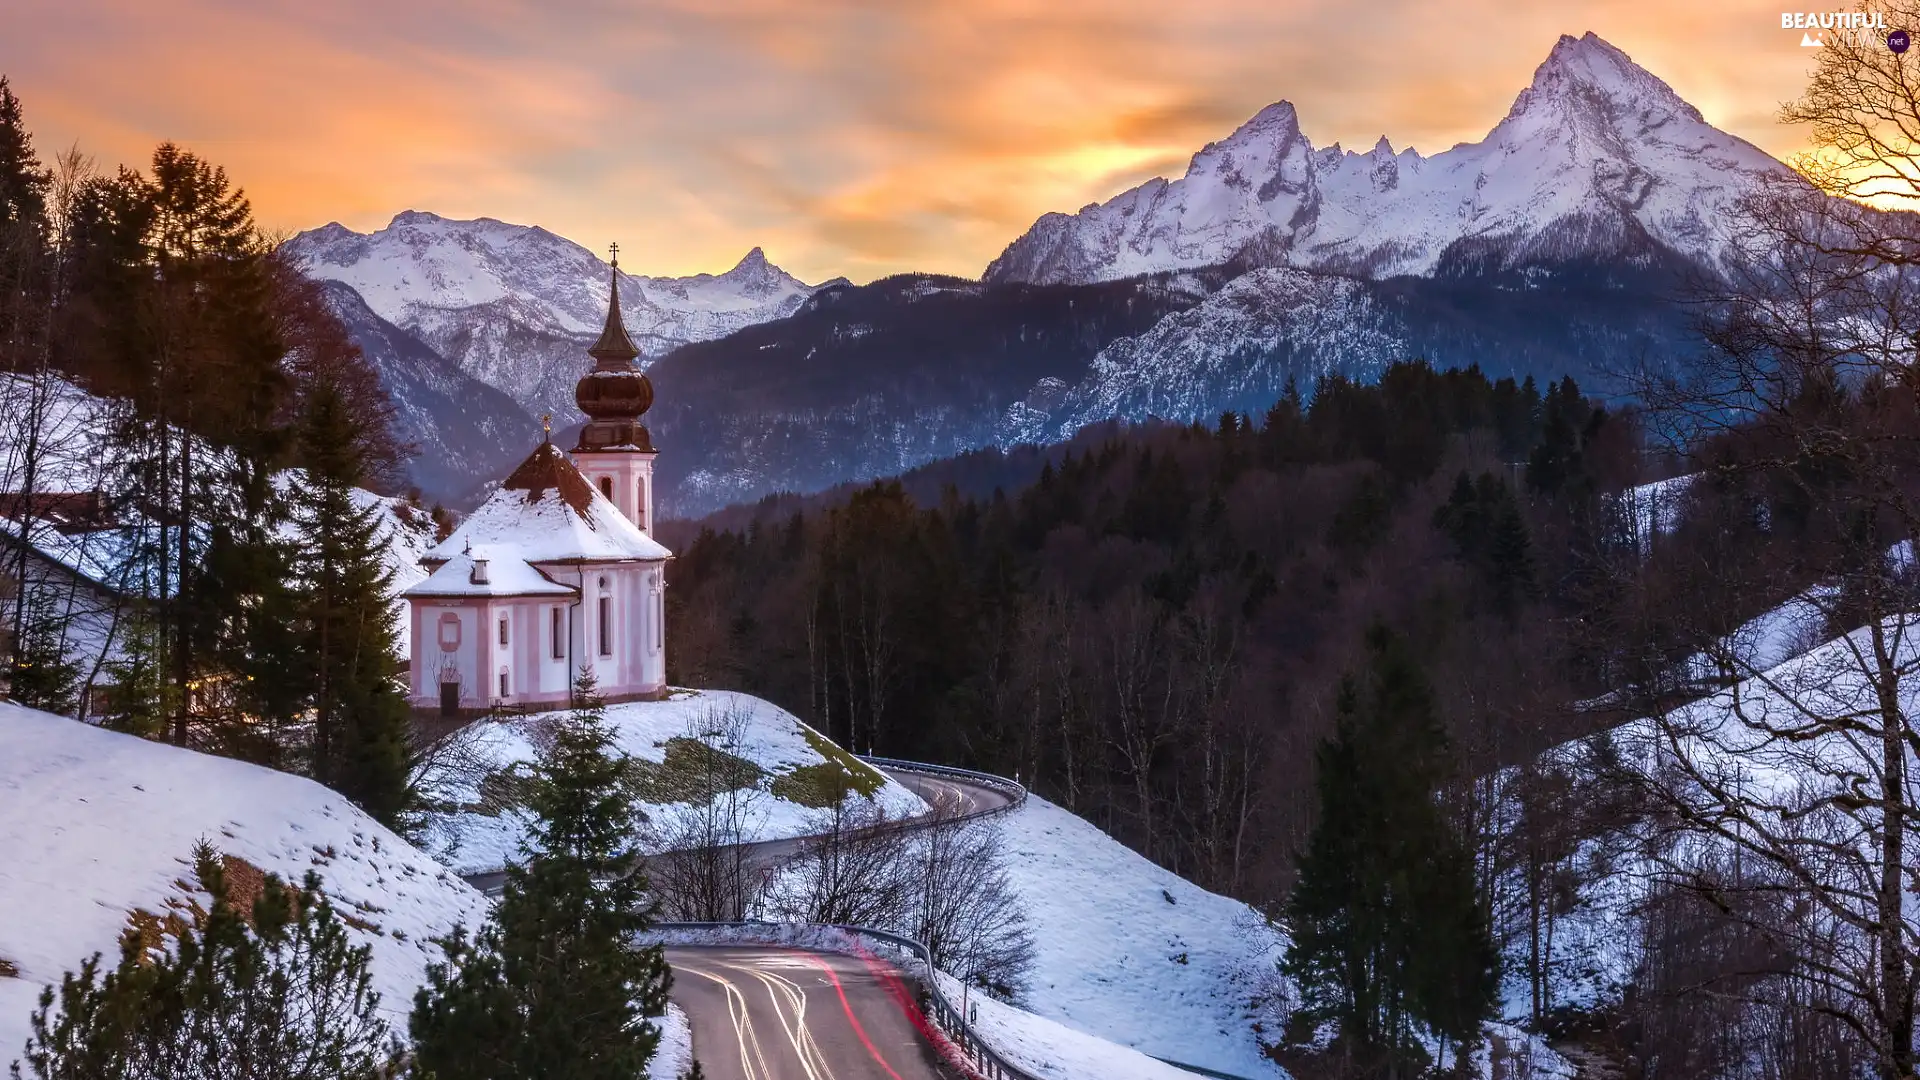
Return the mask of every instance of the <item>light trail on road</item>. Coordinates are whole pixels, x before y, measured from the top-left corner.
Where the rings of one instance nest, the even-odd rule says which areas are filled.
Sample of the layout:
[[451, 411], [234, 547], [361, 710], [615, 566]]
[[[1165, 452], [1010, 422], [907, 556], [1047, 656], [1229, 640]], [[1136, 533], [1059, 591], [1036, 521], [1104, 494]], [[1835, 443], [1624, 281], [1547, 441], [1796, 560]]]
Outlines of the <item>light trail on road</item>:
[[938, 1052], [925, 1035], [916, 1007], [890, 968], [851, 957], [761, 946], [669, 947], [667, 956], [676, 974], [673, 995], [692, 1023], [695, 1055], [711, 1080], [944, 1080], [953, 1074], [940, 1070]]

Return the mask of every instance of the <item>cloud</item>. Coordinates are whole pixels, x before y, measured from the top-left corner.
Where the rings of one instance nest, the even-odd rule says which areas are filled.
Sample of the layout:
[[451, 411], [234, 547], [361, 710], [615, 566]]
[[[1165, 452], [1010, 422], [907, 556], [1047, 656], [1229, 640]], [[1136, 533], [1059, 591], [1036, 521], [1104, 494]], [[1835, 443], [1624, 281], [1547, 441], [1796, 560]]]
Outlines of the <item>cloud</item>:
[[1765, 13], [1725, 0], [1655, 10], [1629, 0], [1590, 0], [1516, 10], [1493, 0], [1380, 0], [1363, 8], [1326, 0], [1052, 0], [819, 0], [794, 4], [770, 0], [338, 1], [70, 0], [11, 13], [0, 62], [22, 96], [44, 152], [76, 141], [105, 162], [140, 163], [159, 139], [179, 140], [229, 168], [269, 226], [294, 230], [336, 219], [366, 229], [409, 207], [538, 223], [595, 247], [616, 236], [654, 273], [722, 269], [755, 243], [803, 276], [864, 278], [908, 268], [974, 274], [1041, 212], [1074, 209], [1156, 174], [1178, 174], [1191, 154], [1273, 100], [1293, 100], [1315, 144], [1368, 145], [1381, 134], [1428, 152], [1485, 135], [1561, 33], [1596, 30], [1668, 80], [1718, 124], [1784, 155], [1801, 141], [1771, 122], [1776, 106], [1804, 85], [1806, 60]]

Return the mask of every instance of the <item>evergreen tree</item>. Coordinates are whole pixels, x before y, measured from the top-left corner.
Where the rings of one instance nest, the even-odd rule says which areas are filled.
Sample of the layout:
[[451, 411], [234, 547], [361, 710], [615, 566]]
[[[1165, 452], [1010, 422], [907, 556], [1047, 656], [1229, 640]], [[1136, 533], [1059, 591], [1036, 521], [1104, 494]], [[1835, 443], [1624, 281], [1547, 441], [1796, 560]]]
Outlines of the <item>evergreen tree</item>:
[[1361, 1075], [1396, 1077], [1414, 1076], [1425, 1064], [1418, 1036], [1429, 1034], [1459, 1047], [1476, 1040], [1481, 1022], [1491, 1014], [1498, 986], [1498, 956], [1474, 885], [1472, 855], [1451, 827], [1434, 798], [1450, 751], [1426, 680], [1402, 643], [1382, 627], [1368, 632], [1369, 669], [1342, 682], [1334, 735], [1318, 752], [1318, 819], [1286, 909], [1293, 938], [1282, 968], [1299, 986], [1304, 1021], [1334, 1020], [1338, 1028], [1338, 1052]]
[[417, 1071], [434, 1080], [633, 1080], [644, 1075], [660, 1036], [650, 1019], [663, 1013], [670, 974], [659, 947], [637, 946], [634, 936], [651, 924], [653, 908], [630, 841], [639, 814], [629, 784], [627, 760], [616, 755], [590, 673], [584, 672], [575, 687], [577, 706], [557, 727], [527, 800], [537, 816], [521, 864], [509, 868], [504, 893], [489, 922], [471, 941], [458, 932], [447, 944], [447, 962], [429, 969], [428, 985], [417, 995], [411, 1022]]
[[76, 710], [80, 677], [79, 666], [67, 656], [65, 636], [66, 621], [59, 610], [58, 597], [45, 582], [29, 582], [18, 587], [22, 594], [16, 602], [22, 605], [21, 632], [15, 648], [7, 695], [18, 704], [59, 714], [70, 714]]
[[102, 669], [110, 685], [101, 714], [103, 726], [115, 731], [156, 740], [164, 740], [168, 732], [168, 722], [172, 712], [167, 700], [170, 688], [164, 677], [164, 665], [158, 642], [159, 636], [150, 620], [137, 612], [127, 617], [118, 637], [121, 655], [105, 662]]
[[316, 778], [340, 791], [385, 824], [396, 825], [411, 803], [409, 713], [399, 674], [390, 604], [391, 572], [382, 561], [387, 543], [377, 507], [356, 505], [352, 490], [366, 478], [358, 427], [335, 388], [323, 382], [309, 391], [300, 439], [308, 469], [296, 487], [299, 564], [305, 584], [302, 594], [304, 641], [300, 643], [314, 723], [313, 767]]
[[354, 946], [313, 873], [297, 891], [268, 876], [248, 911], [234, 906], [220, 857], [204, 844], [194, 853], [199, 884], [213, 897], [209, 911], [181, 930], [172, 949], [160, 948], [136, 927], [123, 936], [118, 964], [103, 975], [97, 953], [41, 996], [23, 1061], [12, 1065], [14, 1080], [196, 1080], [224, 1075], [259, 1080], [372, 1080], [387, 1074], [395, 1049], [371, 986], [368, 948]]
[[35, 229], [45, 222], [47, 195], [52, 176], [42, 166], [33, 149], [30, 134], [26, 128], [20, 101], [13, 91], [6, 76], [0, 74], [0, 225], [26, 225]]

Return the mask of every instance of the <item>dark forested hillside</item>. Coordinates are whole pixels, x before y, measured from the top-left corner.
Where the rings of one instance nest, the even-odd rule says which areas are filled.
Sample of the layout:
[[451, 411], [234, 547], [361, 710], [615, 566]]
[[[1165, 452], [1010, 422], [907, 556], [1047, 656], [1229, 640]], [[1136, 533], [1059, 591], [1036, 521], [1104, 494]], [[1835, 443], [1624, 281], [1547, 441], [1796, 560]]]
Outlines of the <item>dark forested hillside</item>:
[[1040, 380], [1077, 378], [1097, 351], [1116, 338], [1143, 332], [1164, 315], [1196, 303], [1200, 297], [1159, 277], [1092, 286], [987, 286], [957, 278], [906, 274], [866, 285], [828, 288], [815, 295], [794, 316], [677, 350], [648, 369], [658, 393], [648, 422], [659, 445], [673, 448], [660, 461], [662, 496], [696, 512], [775, 490], [819, 490], [852, 477], [881, 475], [992, 443], [1003, 410], [1027, 396]]
[[[1639, 439], [1632, 421], [1593, 406], [1570, 380], [1549, 388], [1403, 363], [1370, 387], [1331, 377], [1316, 386], [1309, 407], [1292, 393], [1258, 421], [1229, 413], [1211, 427], [1146, 425], [1091, 435], [1040, 464], [1036, 480], [1020, 489], [967, 497], [967, 464], [951, 463], [945, 497], [916, 499], [894, 481], [794, 507], [771, 503], [752, 521], [683, 542], [671, 575], [674, 682], [740, 688], [769, 697], [862, 751], [974, 765], [1013, 775], [1206, 886], [1269, 902], [1279, 897], [1308, 820], [1312, 750], [1329, 730], [1332, 690], [1375, 621], [1400, 627], [1431, 672], [1456, 744], [1471, 767], [1518, 760], [1578, 730], [1563, 704], [1601, 685], [1600, 663], [1583, 658], [1571, 628], [1606, 601], [1588, 591], [1580, 567], [1621, 539], [1609, 525], [1602, 493], [1636, 480]], [[1003, 456], [973, 458], [978, 470], [1005, 471]]]

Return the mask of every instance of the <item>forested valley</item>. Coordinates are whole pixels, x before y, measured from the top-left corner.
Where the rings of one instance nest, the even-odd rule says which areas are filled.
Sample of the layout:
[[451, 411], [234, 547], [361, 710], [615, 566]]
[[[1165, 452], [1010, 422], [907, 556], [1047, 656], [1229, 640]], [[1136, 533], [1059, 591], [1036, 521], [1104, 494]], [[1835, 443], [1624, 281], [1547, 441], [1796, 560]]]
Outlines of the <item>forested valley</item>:
[[[1408, 361], [1366, 386], [1335, 377], [1289, 393], [1260, 418], [1226, 414], [1214, 425], [1093, 428], [1065, 447], [969, 455], [886, 482], [680, 524], [669, 596], [675, 682], [743, 688], [776, 701], [863, 752], [965, 765], [1015, 776], [1168, 868], [1298, 923], [1299, 870], [1330, 804], [1322, 780], [1331, 760], [1431, 768], [1423, 781], [1470, 852], [1474, 888], [1508, 972], [1539, 1029], [1599, 1041], [1630, 1061], [1665, 1060], [1669, 1075], [1713, 1075], [1744, 1054], [1781, 1054], [1813, 1076], [1851, 1043], [1833, 1019], [1761, 1034], [1753, 1000], [1804, 1020], [1804, 1002], [1783, 1004], [1763, 973], [1796, 973], [1794, 945], [1776, 953], [1779, 896], [1752, 908], [1790, 858], [1752, 860], [1735, 880], [1672, 856], [1674, 842], [1719, 819], [1678, 792], [1717, 791], [1700, 776], [1665, 786], [1644, 751], [1662, 737], [1620, 726], [1746, 679], [1792, 652], [1755, 644], [1756, 624], [1809, 646], [1860, 626], [1873, 603], [1812, 603], [1795, 619], [1767, 618], [1857, 571], [1879, 576], [1881, 605], [1911, 586], [1881, 555], [1906, 533], [1876, 502], [1861, 468], [1795, 445], [1809, 426], [1866, 439], [1913, 423], [1910, 403], [1809, 377], [1780, 405], [1796, 426], [1745, 421], [1687, 435], [1690, 454], [1661, 453], [1680, 390], [1654, 410], [1603, 405], [1568, 378], [1544, 388]], [[1439, 725], [1431, 735], [1348, 723], [1397, 692]], [[1701, 1043], [1700, 1023], [1727, 1025], [1725, 1041]]]

